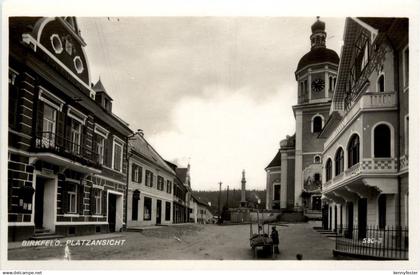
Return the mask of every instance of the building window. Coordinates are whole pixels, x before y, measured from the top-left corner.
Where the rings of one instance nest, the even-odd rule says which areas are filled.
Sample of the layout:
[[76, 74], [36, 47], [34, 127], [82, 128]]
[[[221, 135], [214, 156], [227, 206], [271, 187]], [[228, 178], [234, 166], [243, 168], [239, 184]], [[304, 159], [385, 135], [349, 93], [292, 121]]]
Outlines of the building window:
[[332, 160], [330, 159], [328, 159], [326, 163], [326, 181], [328, 181], [332, 179]]
[[81, 124], [77, 121], [73, 119], [71, 121], [71, 144], [72, 148], [71, 148], [73, 153], [80, 154], [81, 138]]
[[146, 175], [145, 173], [146, 178], [145, 181], [145, 185], [149, 187], [153, 187], [153, 173], [151, 171], [147, 170], [146, 171]]
[[319, 155], [316, 155], [314, 158], [314, 163], [317, 163], [315, 164], [321, 163], [321, 159]]
[[378, 79], [377, 82], [377, 92], [385, 92], [385, 83], [384, 76], [385, 75], [381, 74]]
[[152, 216], [151, 218], [152, 203], [152, 199], [148, 197], [144, 197], [144, 220], [151, 220]]
[[274, 199], [275, 201], [279, 201], [280, 200], [281, 186], [282, 185], [276, 184], [278, 185], [274, 185]]
[[136, 189], [133, 193], [132, 202], [132, 220], [134, 221], [138, 220], [138, 212], [139, 204], [138, 204], [140, 197], [140, 192], [137, 190]]
[[170, 221], [171, 211], [171, 203], [169, 202], [165, 202], [165, 219], [166, 221]]
[[96, 152], [98, 155], [98, 161], [100, 164], [104, 164], [104, 157], [105, 139], [101, 136], [96, 134], [95, 136], [96, 140]]
[[62, 53], [63, 49], [63, 46], [60, 37], [59, 38], [58, 34], [52, 34], [50, 38], [52, 47], [55, 53], [58, 54]]
[[318, 133], [322, 131], [323, 125], [323, 119], [320, 115], [316, 115], [318, 116], [313, 117], [312, 122], [312, 132], [314, 133]]
[[336, 176], [340, 174], [344, 171], [344, 152], [342, 148], [340, 147], [336, 153], [335, 158], [335, 174]]
[[157, 189], [161, 191], [165, 190], [164, 189], [164, 178], [160, 176], [158, 176], [157, 179]]
[[321, 178], [319, 173], [315, 173], [314, 176], [314, 180], [315, 184], [316, 182], [320, 182], [320, 180]]
[[348, 166], [349, 168], [358, 163], [359, 163], [360, 155], [360, 149], [359, 151], [360, 145], [359, 136], [355, 134], [351, 138], [348, 145]]
[[123, 148], [123, 144], [116, 140], [114, 140], [113, 147], [113, 160], [112, 158], [113, 164], [113, 169], [120, 172], [122, 171], [122, 166]]
[[44, 104], [43, 123], [43, 145], [47, 147], [54, 146], [55, 136], [56, 123], [57, 113], [56, 109], [53, 108], [47, 104]]
[[403, 52], [403, 78], [404, 88], [407, 88], [409, 85], [409, 51], [408, 46]]
[[68, 212], [71, 213], [77, 213], [77, 185], [75, 184], [67, 183], [68, 185], [67, 195], [68, 197]]
[[167, 185], [166, 192], [170, 194], [172, 193], [172, 182], [168, 180], [167, 181]]
[[385, 229], [386, 223], [386, 209], [387, 199], [385, 194], [383, 194], [379, 196], [378, 201], [378, 220], [379, 228], [381, 229]]
[[102, 204], [102, 199], [101, 201], [102, 195], [102, 190], [97, 189], [96, 191], [95, 189], [95, 214], [101, 214]]
[[139, 166], [133, 163], [132, 166], [132, 181], [134, 182], [141, 183], [142, 181], [142, 167]]
[[78, 74], [82, 73], [84, 69], [83, 63], [80, 57], [78, 56], [76, 56], [73, 60], [75, 69]]
[[374, 130], [374, 158], [387, 158], [391, 157], [391, 134], [390, 129], [387, 125], [383, 124], [379, 124], [381, 125], [376, 126]]

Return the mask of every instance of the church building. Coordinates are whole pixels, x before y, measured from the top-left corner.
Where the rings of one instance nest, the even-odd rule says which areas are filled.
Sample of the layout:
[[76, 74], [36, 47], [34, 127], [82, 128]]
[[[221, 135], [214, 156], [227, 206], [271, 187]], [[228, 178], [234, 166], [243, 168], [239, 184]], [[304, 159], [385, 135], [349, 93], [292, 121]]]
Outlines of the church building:
[[339, 58], [336, 52], [326, 47], [326, 40], [327, 36], [325, 23], [318, 19], [311, 27], [312, 33], [310, 37], [311, 49], [299, 60], [295, 74], [297, 85], [297, 104], [292, 107], [296, 122], [296, 133], [292, 136], [288, 136], [280, 142], [280, 147], [275, 157], [265, 169], [267, 174], [266, 191], [266, 209], [277, 209], [312, 212], [320, 217], [321, 203], [322, 159], [323, 145], [326, 139], [318, 137], [329, 118], [329, 114], [333, 92], [335, 86], [338, 68]]

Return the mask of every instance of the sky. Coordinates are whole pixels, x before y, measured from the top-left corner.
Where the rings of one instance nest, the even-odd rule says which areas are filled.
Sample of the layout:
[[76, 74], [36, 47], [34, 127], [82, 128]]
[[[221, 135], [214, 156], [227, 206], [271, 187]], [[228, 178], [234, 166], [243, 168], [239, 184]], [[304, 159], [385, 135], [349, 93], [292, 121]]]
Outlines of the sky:
[[[220, 180], [223, 188], [240, 189], [241, 171], [246, 169], [247, 189], [265, 189], [266, 181], [265, 168], [278, 151], [280, 140], [295, 133], [295, 122], [292, 108], [297, 102], [297, 85], [294, 74], [299, 59], [310, 50], [310, 26], [316, 21], [315, 17], [101, 17], [78, 18], [82, 36], [87, 44], [86, 50], [92, 82], [96, 83], [99, 77], [113, 100], [113, 112], [129, 123], [132, 130], [143, 129], [146, 138], [162, 157], [184, 168], [189, 162], [191, 166], [192, 189], [197, 190], [217, 190]], [[320, 18], [326, 23], [327, 47], [340, 54], [345, 18]]]

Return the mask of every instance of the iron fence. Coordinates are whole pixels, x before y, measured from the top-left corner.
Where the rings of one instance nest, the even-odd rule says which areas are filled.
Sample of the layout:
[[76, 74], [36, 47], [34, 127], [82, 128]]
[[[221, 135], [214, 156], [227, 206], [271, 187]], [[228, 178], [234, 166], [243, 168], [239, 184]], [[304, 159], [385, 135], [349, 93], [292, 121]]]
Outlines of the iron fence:
[[338, 228], [336, 239], [336, 251], [360, 256], [384, 259], [397, 259], [401, 260], [408, 259], [408, 249], [409, 245], [408, 238], [408, 228], [397, 226], [388, 226], [380, 229], [378, 226], [370, 226], [359, 228], [357, 225], [352, 227], [346, 227]]

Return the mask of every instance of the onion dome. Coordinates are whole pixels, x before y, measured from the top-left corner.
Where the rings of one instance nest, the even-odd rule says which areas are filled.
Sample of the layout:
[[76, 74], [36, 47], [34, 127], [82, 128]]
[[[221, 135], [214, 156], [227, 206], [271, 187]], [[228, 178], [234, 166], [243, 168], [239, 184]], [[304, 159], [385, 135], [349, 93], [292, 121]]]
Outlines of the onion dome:
[[337, 53], [330, 49], [326, 48], [326, 37], [325, 26], [326, 26], [324, 22], [319, 20], [319, 17], [317, 17], [317, 21], [311, 26], [312, 33], [310, 37], [311, 43], [311, 50], [302, 57], [299, 62], [296, 71], [298, 71], [309, 65], [328, 62], [338, 65], [339, 61], [339, 57]]

